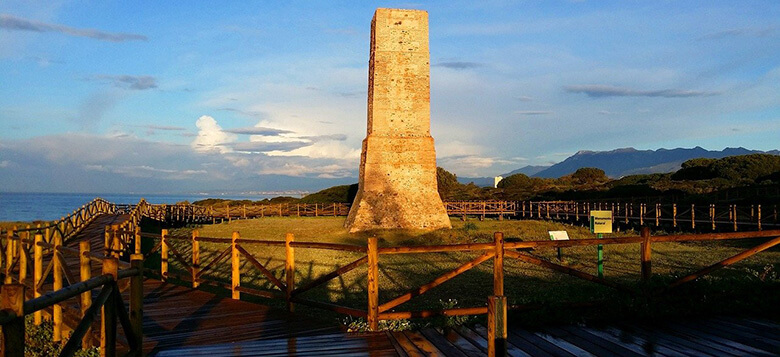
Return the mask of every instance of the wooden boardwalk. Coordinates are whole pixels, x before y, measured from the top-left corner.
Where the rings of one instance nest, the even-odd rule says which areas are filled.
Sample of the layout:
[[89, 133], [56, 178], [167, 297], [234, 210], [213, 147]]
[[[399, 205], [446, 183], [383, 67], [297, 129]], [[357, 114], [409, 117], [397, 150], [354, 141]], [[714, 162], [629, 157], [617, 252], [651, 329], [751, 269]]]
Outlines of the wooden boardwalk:
[[[660, 325], [620, 324], [605, 326], [570, 326], [549, 327], [533, 331], [519, 328], [510, 328], [508, 339], [508, 356], [554, 356], [558, 357], [583, 356], [780, 356], [780, 325], [771, 322], [748, 319], [716, 318], [706, 320], [677, 322]], [[477, 325], [472, 327], [442, 328], [425, 328], [418, 331], [389, 332], [369, 335], [334, 333], [322, 333], [309, 336], [274, 338], [232, 343], [222, 343], [204, 346], [190, 346], [166, 349], [159, 352], [157, 356], [284, 356], [288, 355], [347, 356], [487, 356], [487, 332], [484, 326]]]
[[[166, 283], [153, 279], [146, 279], [144, 285], [144, 354], [164, 356], [230, 355], [237, 356], [284, 356], [288, 355], [347, 356], [485, 356], [487, 349], [487, 330], [480, 325], [450, 329], [426, 328], [416, 331], [351, 334], [342, 332], [336, 324], [326, 324], [298, 315], [259, 304], [222, 297], [203, 291]], [[780, 324], [754, 319], [714, 318], [699, 321], [680, 321], [657, 325], [626, 323], [598, 327], [572, 325], [543, 328], [533, 331], [510, 326], [507, 342], [510, 356], [732, 356], [755, 355], [780, 356]], [[124, 216], [104, 215], [99, 217], [67, 243], [69, 247], [77, 247], [79, 240], [90, 239], [94, 251], [102, 251], [104, 226], [124, 221]], [[70, 267], [78, 264], [70, 258], [66, 258]], [[65, 323], [77, 321], [71, 316]], [[94, 275], [100, 269], [93, 265]]]
[[[715, 318], [706, 320], [670, 322], [661, 325], [621, 324], [597, 327], [593, 326], [570, 326], [549, 327], [533, 331], [517, 328], [510, 328], [508, 338], [508, 355], [513, 356], [748, 356], [780, 356], [780, 325], [770, 322], [747, 319]], [[485, 356], [487, 351], [486, 329], [481, 324], [470, 328], [440, 329], [428, 328], [415, 332], [395, 332], [388, 334], [399, 347], [400, 355], [411, 356], [441, 355], [446, 356]]]
[[[269, 341], [287, 341], [300, 351], [313, 351], [311, 346], [318, 345], [321, 351], [379, 352], [381, 356], [395, 353], [390, 341], [381, 333], [361, 335], [353, 335], [342, 332], [336, 324], [325, 324], [297, 315], [259, 304], [230, 299], [201, 291], [148, 279], [145, 281], [144, 318], [144, 349], [146, 353], [161, 353], [170, 350], [176, 351], [182, 348], [201, 351], [206, 354], [221, 355], [206, 352], [216, 347], [207, 345], [219, 345], [236, 346], [254, 343], [267, 343], [265, 350], [283, 355], [289, 350], [287, 344], [278, 346]], [[188, 352], [184, 354], [176, 353], [166, 355], [192, 355]]]

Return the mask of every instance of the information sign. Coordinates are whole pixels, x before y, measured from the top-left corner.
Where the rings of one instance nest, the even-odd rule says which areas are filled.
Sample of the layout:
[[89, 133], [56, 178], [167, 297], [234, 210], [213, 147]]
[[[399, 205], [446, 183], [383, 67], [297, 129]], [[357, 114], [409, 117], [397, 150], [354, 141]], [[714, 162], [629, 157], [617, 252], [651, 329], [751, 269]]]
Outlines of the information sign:
[[612, 211], [600, 210], [594, 210], [590, 212], [590, 228], [592, 233], [612, 233]]
[[551, 240], [568, 240], [570, 239], [568, 235], [567, 231], [548, 231]]

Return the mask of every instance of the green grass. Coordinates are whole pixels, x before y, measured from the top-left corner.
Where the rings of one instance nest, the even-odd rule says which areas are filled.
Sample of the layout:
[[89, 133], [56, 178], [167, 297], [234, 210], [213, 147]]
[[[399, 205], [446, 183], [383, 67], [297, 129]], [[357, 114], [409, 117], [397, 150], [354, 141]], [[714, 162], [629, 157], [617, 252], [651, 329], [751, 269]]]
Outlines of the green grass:
[[[24, 355], [32, 357], [46, 357], [59, 355], [64, 345], [68, 338], [65, 338], [61, 343], [53, 342], [53, 322], [45, 319], [39, 327], [34, 324], [32, 314], [25, 317], [25, 336]], [[76, 351], [75, 356], [80, 357], [91, 357], [100, 355], [99, 347], [94, 347], [87, 349], [83, 349]]]
[[[764, 312], [765, 317], [777, 318], [780, 299], [780, 282], [776, 273], [780, 265], [780, 252], [776, 249], [761, 253], [733, 266], [722, 269], [701, 280], [678, 289], [668, 296], [656, 299], [629, 296], [600, 285], [507, 258], [505, 265], [505, 292], [511, 304], [541, 304], [546, 307], [536, 311], [512, 314], [513, 321], [529, 325], [622, 317], [650, 319], [684, 315], [722, 313], [735, 314]], [[494, 231], [503, 231], [507, 240], [548, 240], [547, 230], [567, 230], [573, 239], [594, 238], [586, 228], [553, 222], [508, 220], [462, 221], [453, 219], [453, 229], [429, 232], [394, 230], [349, 234], [343, 227], [344, 217], [269, 217], [200, 227], [199, 234], [205, 237], [229, 237], [233, 231], [239, 231], [243, 238], [283, 240], [286, 232], [294, 233], [296, 241], [324, 242], [365, 245], [367, 237], [377, 236], [382, 246], [446, 244], [469, 242], [490, 242]], [[640, 283], [639, 244], [605, 245], [605, 275], [610, 280], [637, 289], [651, 289], [744, 250], [758, 242], [722, 241], [699, 243], [658, 243], [653, 246], [653, 280], [647, 285]], [[380, 303], [421, 285], [473, 258], [480, 253], [430, 253], [426, 254], [386, 255], [380, 256]], [[487, 296], [492, 294], [492, 262], [488, 261], [399, 307], [396, 311], [439, 308], [454, 305], [449, 299], [457, 300], [456, 307], [485, 306]], [[362, 266], [304, 294], [303, 298], [366, 309], [366, 267]], [[361, 253], [296, 248], [296, 287], [361, 257]], [[596, 275], [596, 246], [564, 248], [561, 264]], [[244, 245], [253, 255], [279, 278], [284, 276], [284, 248]], [[273, 288], [246, 260], [242, 259], [242, 285], [262, 289]], [[202, 265], [226, 248], [226, 244], [204, 242], [201, 246]], [[563, 302], [606, 301], [608, 307], [575, 310], [560, 308]], [[229, 281], [229, 260], [224, 263], [209, 277]], [[555, 249], [540, 249], [530, 253], [558, 263]], [[177, 249], [186, 256], [190, 251], [188, 242], [175, 242]], [[326, 312], [301, 308], [308, 314], [331, 318]], [[175, 235], [188, 235], [192, 229], [182, 228], [170, 232]], [[623, 232], [613, 236], [636, 235], [636, 232]], [[185, 273], [175, 263], [171, 270]], [[261, 301], [281, 306], [280, 302]]]

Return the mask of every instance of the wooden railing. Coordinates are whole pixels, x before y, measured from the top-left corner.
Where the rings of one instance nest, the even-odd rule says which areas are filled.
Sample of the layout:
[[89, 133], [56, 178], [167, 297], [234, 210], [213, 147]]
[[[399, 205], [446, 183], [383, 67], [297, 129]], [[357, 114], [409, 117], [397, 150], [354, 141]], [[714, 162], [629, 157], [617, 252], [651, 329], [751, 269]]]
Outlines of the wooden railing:
[[[562, 265], [527, 252], [529, 248], [539, 250], [569, 247], [624, 244], [638, 244], [641, 260], [641, 278], [646, 281], [651, 278], [651, 245], [660, 243], [673, 242], [712, 241], [757, 238], [766, 238], [761, 244], [678, 279], [652, 293], [660, 295], [712, 272], [780, 244], [780, 230], [753, 232], [651, 236], [649, 229], [643, 229], [641, 235], [617, 238], [505, 242], [502, 232], [495, 233], [493, 243], [483, 243], [413, 246], [379, 247], [377, 238], [368, 238], [366, 246], [312, 242], [295, 242], [293, 234], [287, 234], [284, 241], [247, 239], [234, 232], [231, 238], [200, 237], [197, 230], [190, 236], [174, 236], [165, 231], [158, 235], [141, 233], [142, 237], [157, 241], [151, 253], [160, 251], [161, 265], [158, 272], [163, 279], [174, 278], [190, 282], [195, 289], [203, 282], [227, 288], [234, 299], [240, 299], [242, 293], [269, 298], [285, 299], [289, 308], [298, 303], [353, 316], [365, 317], [371, 329], [377, 330], [379, 320], [403, 319], [441, 315], [451, 316], [485, 314], [495, 309], [499, 310], [507, 308], [504, 287], [504, 259], [514, 259], [605, 286], [623, 293], [634, 295], [647, 293], [586, 272]], [[465, 252], [480, 253], [477, 257], [461, 263], [458, 267], [408, 291], [383, 302], [379, 300], [379, 273], [383, 256], [403, 254], [425, 254], [447, 252]], [[442, 284], [490, 260], [493, 262], [493, 293], [489, 305], [433, 310], [397, 310], [398, 307]], [[301, 294], [366, 264], [368, 303], [365, 309], [339, 305], [327, 302], [304, 299]], [[303, 285], [296, 285], [295, 268], [295, 249], [315, 249], [359, 253], [358, 258]], [[253, 246], [285, 247], [284, 276], [277, 276], [263, 261], [270, 261], [268, 256], [260, 257], [244, 247]], [[241, 286], [241, 260], [248, 262], [259, 271], [261, 277], [270, 282], [271, 290], [260, 290]], [[230, 283], [217, 279], [209, 279], [205, 277], [224, 261], [230, 259]], [[209, 262], [201, 259], [200, 242], [223, 244], [228, 246], [216, 250]], [[168, 269], [171, 261], [176, 261], [185, 271], [186, 275], [175, 275]], [[190, 250], [189, 257], [182, 253], [185, 248]], [[532, 306], [511, 306], [526, 309]]]
[[[95, 277], [85, 277], [80, 281], [28, 300], [25, 299], [27, 286], [23, 284], [4, 284], [0, 291], [0, 325], [2, 325], [3, 341], [2, 356], [23, 356], [25, 343], [25, 315], [36, 314], [36, 324], [42, 310], [51, 307], [55, 310], [68, 300], [80, 296], [81, 306], [81, 319], [60, 352], [59, 356], [73, 356], [80, 348], [92, 346], [91, 327], [99, 311], [101, 316], [101, 333], [100, 338], [101, 356], [115, 356], [117, 345], [117, 322], [121, 325], [130, 349], [128, 356], [140, 356], [142, 352], [142, 338], [143, 262], [140, 256], [133, 255], [129, 269], [119, 270], [119, 261], [114, 258], [102, 259], [102, 275]], [[122, 279], [129, 279], [130, 296], [129, 312], [125, 307], [118, 283]], [[55, 330], [54, 341], [60, 341], [62, 337], [56, 326], [62, 322], [54, 316]], [[101, 289], [96, 299], [92, 300], [91, 295], [92, 289]], [[92, 255], [82, 255], [81, 257], [89, 261]], [[86, 271], [82, 268], [82, 275]]]
[[[449, 201], [444, 203], [449, 216], [476, 216], [483, 219], [489, 216], [500, 219], [510, 216], [520, 219], [539, 219], [586, 223], [591, 210], [611, 210], [613, 214], [613, 222], [620, 225], [641, 227], [646, 225], [666, 229], [696, 231], [730, 231], [774, 229], [780, 228], [780, 223], [777, 205], [698, 204], [682, 205], [677, 204], [613, 202], [537, 201]], [[283, 203], [262, 205], [226, 205], [222, 207], [186, 205], [147, 205], [146, 209], [142, 211], [144, 216], [167, 222], [190, 222], [201, 223], [278, 216], [300, 217], [307, 216], [347, 216], [351, 205], [345, 203], [313, 204], [291, 204]]]
[[613, 212], [613, 223], [628, 225], [660, 227], [701, 231], [726, 231], [775, 229], [780, 228], [777, 205], [763, 205], [709, 204], [701, 205], [691, 204], [687, 205], [652, 203], [653, 204], [640, 203], [552, 201], [524, 201], [519, 203], [518, 217], [539, 219], [587, 222], [591, 210], [607, 210]]
[[[104, 263], [105, 255], [94, 253], [91, 248], [91, 244], [89, 240], [80, 241], [78, 249], [65, 246], [60, 235], [54, 235], [52, 243], [46, 242], [42, 233], [34, 234], [33, 240], [17, 236], [6, 236], [7, 256], [16, 256], [15, 263], [6, 267], [5, 285], [21, 285], [32, 292], [31, 299], [37, 299], [41, 297], [63, 289], [69, 289], [80, 282], [92, 279], [92, 266], [93, 262]], [[49, 313], [53, 324], [53, 341], [58, 342], [62, 340], [63, 334], [63, 314], [69, 314], [77, 316], [84, 315], [92, 302], [91, 291], [83, 291], [79, 305], [54, 303]], [[72, 257], [78, 261], [79, 273], [74, 273], [67, 262], [66, 256]], [[41, 325], [43, 318], [42, 309], [36, 309], [34, 313], [34, 325]], [[128, 268], [128, 263], [119, 261], [115, 264]], [[90, 339], [85, 339], [85, 346], [89, 347]], [[114, 254], [114, 258], [119, 255]], [[15, 272], [12, 268], [17, 268]]]
[[346, 216], [349, 211], [350, 205], [345, 203], [315, 203], [311, 204], [299, 203], [282, 203], [278, 204], [252, 205], [227, 205], [220, 207], [210, 206], [206, 207], [209, 216], [214, 220], [228, 220], [279, 216], [300, 217], [309, 216], [313, 217], [324, 216]]
[[[116, 212], [116, 205], [100, 198], [97, 198], [80, 207], [61, 219], [47, 224], [39, 224], [35, 226], [28, 225], [24, 228], [15, 227], [2, 231], [3, 236], [22, 237], [29, 239], [33, 234], [42, 233], [44, 242], [51, 243], [55, 237], [60, 237], [64, 242], [77, 234], [97, 217], [103, 214], [112, 214]], [[3, 245], [2, 250], [6, 251], [7, 248]]]
[[496, 216], [501, 220], [505, 215], [509, 216], [513, 216], [517, 215], [519, 202], [515, 201], [449, 201], [444, 203], [449, 216], [461, 216], [464, 220], [467, 215], [476, 215], [483, 219], [487, 216]]
[[[727, 231], [777, 229], [780, 225], [777, 205], [697, 204], [687, 205], [652, 203], [551, 201], [444, 201], [448, 214], [452, 216], [476, 216], [483, 218], [490, 216], [502, 219], [506, 216], [513, 216], [519, 219], [540, 219], [573, 222], [587, 222], [591, 210], [609, 210], [613, 212], [613, 223], [640, 227], [646, 226], [694, 231]], [[351, 205], [344, 203], [293, 204], [289, 203], [258, 205], [227, 205], [219, 207], [182, 204], [150, 204], [143, 199], [137, 204], [114, 204], [98, 198], [58, 221], [47, 225], [10, 230], [6, 232], [28, 237], [33, 232], [44, 232], [44, 241], [50, 243], [55, 235], [62, 236], [64, 241], [77, 233], [98, 216], [107, 213], [126, 213], [129, 217], [118, 229], [124, 232], [138, 227], [142, 217], [169, 223], [213, 223], [238, 219], [259, 218], [277, 216], [301, 217], [308, 216], [347, 216]]]

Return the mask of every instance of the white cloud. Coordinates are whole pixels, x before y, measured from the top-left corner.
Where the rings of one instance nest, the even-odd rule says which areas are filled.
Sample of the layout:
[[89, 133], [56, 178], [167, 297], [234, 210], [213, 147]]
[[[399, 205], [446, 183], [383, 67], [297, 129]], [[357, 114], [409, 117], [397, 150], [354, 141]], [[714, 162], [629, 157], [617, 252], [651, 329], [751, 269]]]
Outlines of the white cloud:
[[312, 174], [319, 178], [340, 178], [353, 177], [354, 173], [352, 167], [335, 164], [316, 166], [311, 166], [295, 163], [288, 162], [278, 166], [272, 166], [270, 165], [261, 169], [259, 173], [267, 175], [271, 174], [276, 175], [283, 175], [297, 177], [303, 177]]
[[498, 166], [502, 169], [506, 169], [513, 166], [505, 167], [508, 165], [517, 165], [517, 161], [493, 157], [487, 157], [475, 155], [462, 156], [444, 157], [438, 160], [438, 165], [454, 173], [459, 176], [470, 177], [479, 177], [492, 176]]
[[436, 143], [436, 153], [438, 158], [454, 157], [455, 156], [460, 157], [481, 154], [484, 150], [483, 146], [468, 143], [458, 140], [454, 140], [456, 141], [440, 142]]
[[[308, 146], [289, 151], [273, 151], [268, 153], [269, 156], [298, 156], [319, 159], [357, 160], [359, 159], [361, 153], [360, 149], [348, 146], [341, 142], [335, 141], [319, 141]], [[354, 161], [356, 166], [358, 161]]]
[[233, 143], [236, 139], [236, 135], [225, 132], [213, 117], [205, 115], [199, 118], [195, 123], [199, 130], [196, 138], [192, 141], [191, 145], [193, 149], [199, 152], [218, 152], [223, 154], [231, 152], [233, 150], [225, 144]]

